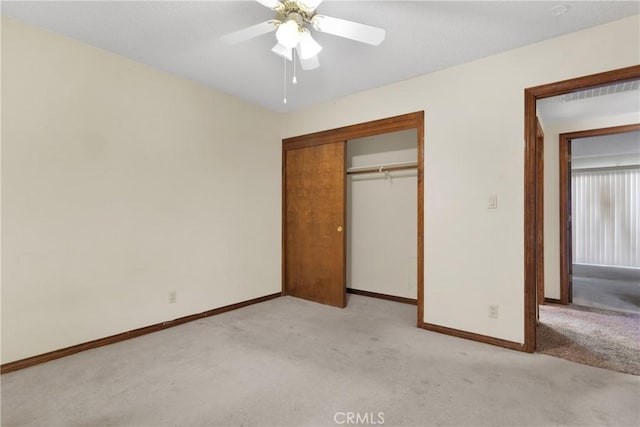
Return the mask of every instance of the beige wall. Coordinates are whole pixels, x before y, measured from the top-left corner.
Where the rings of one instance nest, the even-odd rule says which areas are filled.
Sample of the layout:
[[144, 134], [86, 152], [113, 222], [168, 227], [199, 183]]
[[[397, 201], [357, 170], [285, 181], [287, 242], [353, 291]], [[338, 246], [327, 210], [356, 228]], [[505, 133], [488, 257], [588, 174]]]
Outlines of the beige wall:
[[[280, 291], [280, 164], [279, 115], [245, 103], [205, 87], [54, 34], [2, 18], [2, 218], [3, 222], [2, 321], [2, 363]], [[177, 304], [168, 304], [168, 292], [177, 290]]]
[[[293, 113], [284, 124], [283, 136], [288, 137], [420, 110], [425, 110], [425, 321], [436, 324], [522, 343], [524, 336], [523, 287], [523, 170], [524, 88], [623, 67], [640, 63], [639, 20], [637, 16], [553, 39], [449, 69], [350, 96]], [[499, 319], [488, 319], [489, 304], [499, 304]], [[487, 197], [498, 195], [498, 210], [487, 210]]]
[[[425, 321], [518, 342], [523, 341], [523, 88], [640, 63], [637, 16], [295, 112], [280, 120], [280, 116], [170, 75], [44, 31], [2, 19], [2, 251], [2, 363], [278, 291], [280, 287], [280, 138], [421, 110], [425, 110]], [[488, 304], [500, 305], [499, 320], [487, 318]], [[498, 195], [498, 210], [487, 210], [487, 197]], [[168, 291], [177, 290], [178, 304], [167, 304]]]

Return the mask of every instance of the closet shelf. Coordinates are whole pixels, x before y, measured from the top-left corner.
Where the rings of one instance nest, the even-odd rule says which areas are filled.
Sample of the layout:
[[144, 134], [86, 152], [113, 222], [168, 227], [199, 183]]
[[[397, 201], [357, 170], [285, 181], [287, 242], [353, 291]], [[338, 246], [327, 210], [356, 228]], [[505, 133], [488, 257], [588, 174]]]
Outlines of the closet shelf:
[[400, 163], [392, 163], [383, 165], [360, 167], [355, 167], [347, 169], [347, 174], [355, 174], [374, 173], [378, 172], [379, 173], [396, 171], [400, 170], [417, 169], [419, 163], [415, 162], [404, 162]]

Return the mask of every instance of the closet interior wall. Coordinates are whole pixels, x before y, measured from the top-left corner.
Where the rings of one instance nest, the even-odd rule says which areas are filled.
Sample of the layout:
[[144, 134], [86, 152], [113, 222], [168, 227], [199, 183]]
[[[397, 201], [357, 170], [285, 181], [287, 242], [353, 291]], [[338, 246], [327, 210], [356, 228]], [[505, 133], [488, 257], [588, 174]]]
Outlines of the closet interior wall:
[[398, 170], [354, 174], [349, 172], [371, 167], [417, 164], [417, 135], [415, 129], [347, 141], [347, 288], [412, 299], [417, 299], [417, 168]]

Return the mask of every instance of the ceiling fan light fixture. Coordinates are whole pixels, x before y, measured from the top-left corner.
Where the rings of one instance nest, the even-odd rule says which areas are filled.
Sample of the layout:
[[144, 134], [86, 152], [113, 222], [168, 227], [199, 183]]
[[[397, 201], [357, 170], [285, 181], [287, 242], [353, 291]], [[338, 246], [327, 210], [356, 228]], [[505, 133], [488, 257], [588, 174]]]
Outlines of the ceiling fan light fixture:
[[292, 60], [293, 54], [293, 50], [292, 48], [288, 48], [285, 46], [279, 43], [278, 43], [272, 48], [272, 52], [281, 57], [283, 57], [290, 61]]
[[276, 32], [276, 37], [279, 43], [280, 44], [290, 49], [296, 47], [300, 40], [300, 35], [299, 24], [295, 20], [291, 19], [281, 24], [280, 24]]
[[319, 60], [317, 55], [307, 59], [302, 58], [300, 52], [300, 45], [298, 45], [296, 49], [300, 63], [301, 66], [303, 70], [313, 70], [318, 68], [320, 64], [319, 65]]
[[385, 39], [386, 33], [384, 29], [343, 19], [317, 14], [315, 9], [324, 0], [255, 0], [259, 3], [273, 10], [276, 15], [275, 19], [258, 24], [225, 35], [220, 39], [228, 43], [237, 43], [257, 37], [274, 31], [278, 43], [270, 50], [283, 59], [284, 76], [283, 81], [283, 87], [284, 93], [283, 102], [287, 104], [287, 60], [293, 61], [293, 76], [291, 80], [293, 84], [297, 84], [295, 55], [297, 56], [302, 70], [315, 70], [320, 66], [318, 54], [323, 48], [311, 35], [311, 31], [317, 31], [376, 46], [380, 44]]
[[300, 36], [299, 47], [300, 45], [299, 53], [300, 57], [305, 60], [313, 57], [317, 55], [322, 49], [321, 45], [316, 42], [311, 35], [310, 31], [305, 28], [301, 31]]

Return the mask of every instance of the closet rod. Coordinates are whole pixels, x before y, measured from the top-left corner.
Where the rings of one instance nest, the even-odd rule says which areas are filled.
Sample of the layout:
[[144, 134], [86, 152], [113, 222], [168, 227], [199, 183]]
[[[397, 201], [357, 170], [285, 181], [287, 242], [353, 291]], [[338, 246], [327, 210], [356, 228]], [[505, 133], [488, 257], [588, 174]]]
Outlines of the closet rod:
[[347, 171], [347, 174], [359, 174], [380, 172], [389, 172], [401, 170], [416, 169], [418, 166], [416, 162], [411, 163], [395, 164], [385, 165], [363, 168], [358, 167]]

